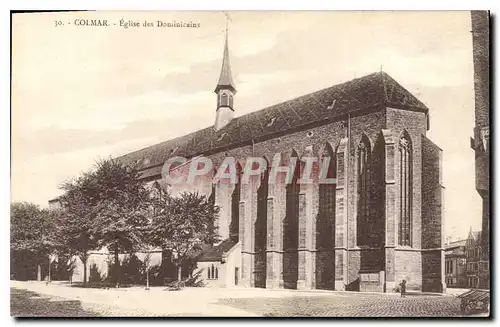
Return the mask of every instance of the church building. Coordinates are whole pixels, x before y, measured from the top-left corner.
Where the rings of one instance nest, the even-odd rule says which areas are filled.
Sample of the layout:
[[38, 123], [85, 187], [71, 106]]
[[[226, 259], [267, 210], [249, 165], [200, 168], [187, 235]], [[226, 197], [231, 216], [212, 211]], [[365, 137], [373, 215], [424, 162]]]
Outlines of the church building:
[[[228, 156], [244, 161], [247, 157], [262, 157], [270, 164], [277, 154], [284, 166], [294, 157], [299, 158], [291, 184], [269, 183], [267, 173], [248, 183], [224, 184], [207, 181], [196, 186], [196, 190], [210, 198], [221, 208], [217, 224], [222, 241], [203, 254], [198, 261], [198, 270], [207, 285], [215, 287], [244, 287], [395, 292], [402, 280], [406, 280], [408, 289], [437, 292], [445, 291], [442, 162], [442, 150], [425, 135], [430, 127], [429, 109], [420, 101], [385, 72], [378, 72], [333, 86], [241, 116], [237, 115], [237, 90], [231, 71], [228, 37], [226, 32], [221, 71], [214, 93], [214, 124], [198, 131], [118, 157], [123, 164], [140, 164], [142, 180], [152, 183], [161, 180], [162, 165], [174, 155], [189, 159], [201, 156], [210, 158], [216, 167]], [[304, 157], [329, 158], [328, 177], [336, 178], [336, 184], [321, 184], [314, 174], [312, 184], [299, 184]], [[174, 194], [186, 186], [173, 186], [168, 190]]]

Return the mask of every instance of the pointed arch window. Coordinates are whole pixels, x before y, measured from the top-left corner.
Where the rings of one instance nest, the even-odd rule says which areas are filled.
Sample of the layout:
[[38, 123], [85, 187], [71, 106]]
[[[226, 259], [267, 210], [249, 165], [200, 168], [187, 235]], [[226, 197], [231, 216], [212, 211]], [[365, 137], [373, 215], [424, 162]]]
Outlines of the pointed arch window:
[[234, 189], [231, 196], [231, 219], [229, 229], [229, 234], [230, 238], [237, 242], [238, 242], [239, 238], [239, 215], [240, 217], [239, 208], [239, 203], [241, 199], [241, 191], [242, 167], [238, 162], [236, 165], [237, 179]]
[[369, 198], [369, 175], [370, 149], [370, 144], [366, 136], [363, 136], [357, 148], [358, 155], [357, 170], [357, 182], [358, 204], [358, 212], [357, 216], [358, 222], [358, 244], [365, 244], [368, 240], [371, 226], [369, 221], [370, 217]]
[[268, 175], [268, 163], [266, 159], [264, 159], [266, 163], [265, 170], [260, 175], [260, 184], [257, 190], [257, 206], [256, 219], [253, 225], [254, 231], [253, 235], [254, 243], [254, 287], [265, 288], [266, 284], [267, 260], [267, 256], [266, 252], [269, 234], [272, 233], [273, 228], [267, 226], [268, 218], [267, 214], [268, 210], [269, 180]]
[[215, 206], [216, 186], [217, 185], [212, 183], [211, 192], [208, 200], [211, 205], [213, 206], [211, 207]]
[[210, 265], [207, 270], [208, 274], [208, 279], [212, 280], [214, 279], [218, 279], [218, 267], [217, 267], [213, 264]]
[[335, 230], [336, 218], [335, 214], [336, 208], [335, 204], [336, 202], [336, 183], [327, 182], [321, 180], [325, 177], [331, 180], [337, 177], [336, 172], [336, 154], [331, 145], [327, 143], [324, 149], [320, 154], [321, 167], [319, 172], [320, 178], [318, 194], [318, 212], [315, 224], [316, 234], [316, 251], [317, 258], [314, 266], [315, 270], [314, 277], [316, 280], [316, 289], [333, 289], [335, 284], [335, 257], [334, 252], [336, 240], [340, 245], [343, 241], [342, 234], [336, 235]]
[[400, 138], [399, 147], [400, 191], [400, 206], [399, 229], [399, 245], [404, 246], [412, 246], [412, 170], [412, 148], [411, 141], [408, 135], [406, 133]]
[[293, 173], [292, 180], [286, 186], [286, 198], [285, 209], [286, 215], [284, 221], [284, 236], [283, 245], [285, 250], [287, 249], [292, 250], [298, 248], [298, 236], [299, 202], [300, 186], [299, 182], [300, 176], [301, 164], [298, 154], [294, 151], [291, 156], [297, 159]]
[[[336, 184], [326, 183], [319, 183], [319, 200], [318, 217], [316, 223], [316, 242], [317, 248], [326, 249], [333, 249], [335, 244], [334, 241], [335, 236], [334, 232], [335, 226], [335, 203], [336, 199], [335, 196]], [[326, 178], [336, 178], [336, 162], [335, 153], [332, 147], [328, 143], [321, 156], [323, 161], [328, 159], [328, 169], [326, 172]]]

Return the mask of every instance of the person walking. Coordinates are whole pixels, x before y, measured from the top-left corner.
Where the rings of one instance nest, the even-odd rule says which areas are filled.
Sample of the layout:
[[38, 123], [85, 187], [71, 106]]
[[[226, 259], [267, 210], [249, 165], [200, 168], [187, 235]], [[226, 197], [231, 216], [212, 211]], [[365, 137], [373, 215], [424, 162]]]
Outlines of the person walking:
[[401, 297], [404, 298], [405, 298], [406, 294], [406, 281], [404, 280], [402, 280], [401, 284], [400, 282], [401, 292]]

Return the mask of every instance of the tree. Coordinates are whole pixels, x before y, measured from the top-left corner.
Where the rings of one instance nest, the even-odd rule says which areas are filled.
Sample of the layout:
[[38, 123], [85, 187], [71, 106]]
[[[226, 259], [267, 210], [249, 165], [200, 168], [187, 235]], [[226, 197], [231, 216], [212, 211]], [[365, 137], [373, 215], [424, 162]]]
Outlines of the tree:
[[155, 201], [155, 214], [151, 225], [150, 234], [150, 239], [153, 244], [164, 249], [170, 249], [174, 255], [173, 257], [177, 270], [177, 278], [180, 282], [182, 273], [182, 265], [193, 251], [197, 249], [204, 244], [214, 244], [219, 238], [216, 231], [215, 222], [219, 213], [220, 208], [216, 206], [208, 198], [197, 193], [183, 193], [178, 197], [168, 197]]
[[146, 290], [149, 290], [149, 285], [150, 287], [149, 280], [149, 272], [151, 268], [151, 252], [147, 252], [144, 258], [143, 262], [145, 275], [146, 275]]
[[87, 264], [89, 251], [97, 248], [97, 238], [91, 233], [94, 216], [94, 207], [98, 204], [98, 199], [95, 192], [99, 189], [95, 183], [94, 173], [92, 171], [84, 173], [80, 176], [63, 184], [61, 187], [65, 192], [59, 199], [63, 208], [58, 220], [58, 233], [69, 254], [77, 256], [83, 262], [84, 274], [83, 283], [85, 288], [87, 281]]
[[151, 214], [149, 192], [144, 182], [140, 181], [138, 170], [134, 167], [124, 166], [113, 160], [105, 160], [97, 163], [96, 168], [92, 175], [92, 184], [95, 188], [93, 192], [96, 203], [92, 208], [93, 218], [90, 231], [96, 238], [98, 247], [104, 246], [114, 254], [114, 283], [119, 287], [120, 273], [119, 253], [131, 253], [144, 247], [146, 241], [145, 236]]
[[12, 256], [11, 260], [13, 261], [14, 274], [18, 271], [20, 263], [26, 267], [29, 265], [30, 261], [38, 266], [38, 279], [41, 279], [41, 264], [44, 258], [48, 258], [60, 245], [55, 232], [55, 215], [50, 211], [45, 209], [41, 209], [36, 204], [26, 202], [11, 203], [10, 245]]

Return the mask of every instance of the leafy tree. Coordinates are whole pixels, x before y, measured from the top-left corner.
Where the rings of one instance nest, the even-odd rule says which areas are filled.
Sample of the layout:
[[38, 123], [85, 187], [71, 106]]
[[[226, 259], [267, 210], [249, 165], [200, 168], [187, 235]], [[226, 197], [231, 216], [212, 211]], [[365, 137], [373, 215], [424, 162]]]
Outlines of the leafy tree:
[[23, 263], [19, 262], [14, 262], [14, 270], [18, 269], [17, 265], [22, 264], [27, 265], [30, 257], [38, 267], [38, 274], [41, 275], [40, 264], [60, 246], [55, 229], [55, 216], [53, 212], [45, 209], [40, 209], [37, 205], [27, 202], [11, 203], [10, 246], [13, 257], [12, 260], [16, 261], [16, 258], [23, 258]]
[[171, 197], [167, 196], [166, 199], [157, 199], [155, 202], [155, 212], [151, 226], [150, 233], [150, 239], [153, 244], [164, 249], [170, 249], [173, 254], [173, 259], [177, 269], [178, 282], [181, 280], [182, 270], [183, 264], [195, 250], [199, 249], [202, 244], [214, 244], [219, 238], [216, 231], [215, 221], [219, 213], [220, 208], [206, 197], [195, 193], [183, 193], [178, 197]]
[[97, 238], [91, 233], [92, 225], [95, 216], [94, 209], [99, 200], [97, 196], [98, 187], [95, 182], [94, 172], [90, 171], [85, 173], [78, 177], [63, 184], [60, 188], [66, 192], [59, 199], [63, 208], [58, 220], [58, 232], [62, 243], [66, 245], [67, 253], [77, 256], [82, 261], [84, 269], [84, 286], [86, 286], [87, 280], [87, 266], [89, 251], [97, 248]]
[[114, 280], [118, 288], [120, 277], [120, 270], [119, 253], [132, 253], [144, 247], [146, 240], [145, 236], [151, 214], [149, 190], [145, 187], [145, 183], [139, 180], [138, 170], [134, 167], [124, 166], [113, 160], [105, 160], [97, 163], [96, 168], [92, 175], [92, 184], [95, 188], [93, 193], [96, 203], [92, 208], [93, 218], [90, 231], [96, 238], [98, 247], [104, 246], [114, 254]]

